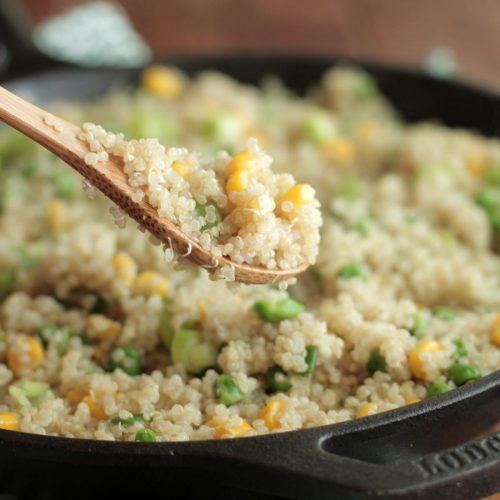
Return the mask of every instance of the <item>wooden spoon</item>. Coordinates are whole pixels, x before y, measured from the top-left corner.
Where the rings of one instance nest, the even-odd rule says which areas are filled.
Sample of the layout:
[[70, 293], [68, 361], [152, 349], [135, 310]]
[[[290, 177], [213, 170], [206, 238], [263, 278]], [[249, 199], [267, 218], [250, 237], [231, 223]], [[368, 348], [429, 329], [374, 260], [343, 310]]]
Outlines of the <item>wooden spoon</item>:
[[263, 267], [235, 263], [224, 257], [215, 257], [197, 243], [189, 239], [173, 222], [159, 216], [155, 208], [151, 206], [145, 198], [140, 203], [132, 200], [133, 189], [128, 183], [121, 162], [115, 157], [91, 167], [85, 163], [84, 158], [90, 151], [87, 145], [78, 139], [81, 128], [60, 118], [54, 116], [0, 87], [0, 119], [21, 132], [52, 152], [76, 170], [105, 195], [158, 239], [171, 246], [179, 256], [184, 256], [194, 263], [203, 267], [214, 273], [224, 266], [234, 267], [235, 280], [244, 283], [265, 284], [289, 279], [302, 272], [308, 267], [307, 263], [290, 270], [270, 270]]

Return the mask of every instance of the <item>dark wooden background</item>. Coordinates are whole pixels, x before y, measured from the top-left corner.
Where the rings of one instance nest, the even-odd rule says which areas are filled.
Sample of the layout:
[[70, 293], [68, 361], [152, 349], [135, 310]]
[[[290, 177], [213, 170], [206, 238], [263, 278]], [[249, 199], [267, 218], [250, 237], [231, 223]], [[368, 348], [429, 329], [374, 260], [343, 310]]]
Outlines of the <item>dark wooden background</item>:
[[[445, 45], [458, 55], [461, 77], [495, 88], [500, 89], [500, 0], [117, 0], [127, 11], [138, 30], [158, 56], [254, 51], [356, 56], [415, 66], [421, 65], [423, 58], [433, 47]], [[76, 0], [18, 0], [29, 8], [35, 22], [72, 5], [83, 2]]]

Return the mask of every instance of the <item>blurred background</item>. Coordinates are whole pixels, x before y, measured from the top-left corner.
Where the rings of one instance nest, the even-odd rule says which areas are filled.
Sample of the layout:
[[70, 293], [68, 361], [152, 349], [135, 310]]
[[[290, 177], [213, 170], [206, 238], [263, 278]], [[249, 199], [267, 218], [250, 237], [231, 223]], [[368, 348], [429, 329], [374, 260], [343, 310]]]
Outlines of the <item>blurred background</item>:
[[[427, 68], [445, 76], [453, 74], [488, 87], [500, 89], [500, 59], [497, 54], [500, 37], [500, 1], [496, 0], [293, 0], [254, 0], [243, 2], [232, 0], [118, 0], [114, 3], [122, 6], [134, 27], [158, 59], [174, 55], [258, 52], [294, 53], [324, 55], [341, 55]], [[15, 4], [30, 27], [38, 26], [53, 16], [66, 12], [74, 6], [92, 3], [79, 0], [0, 0], [0, 4]]]

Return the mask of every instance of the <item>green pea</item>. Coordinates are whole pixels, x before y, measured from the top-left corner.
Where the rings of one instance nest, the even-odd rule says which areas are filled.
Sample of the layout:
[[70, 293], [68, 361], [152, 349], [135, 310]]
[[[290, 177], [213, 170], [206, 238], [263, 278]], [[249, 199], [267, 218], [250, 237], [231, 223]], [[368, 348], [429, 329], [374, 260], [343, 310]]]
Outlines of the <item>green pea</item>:
[[316, 111], [307, 117], [302, 126], [302, 133], [305, 138], [316, 144], [320, 144], [331, 138], [336, 134], [337, 130], [335, 123], [329, 113], [321, 111]]
[[242, 390], [238, 387], [234, 381], [233, 377], [227, 374], [222, 374], [216, 378], [214, 386], [215, 392], [218, 402], [223, 404], [227, 406], [230, 406], [239, 402], [244, 398], [244, 394]]
[[0, 269], [0, 300], [8, 296], [13, 290], [15, 285], [16, 279], [16, 273], [14, 269]]
[[416, 314], [412, 314], [411, 318], [412, 322], [412, 326], [408, 328], [409, 333], [413, 336], [414, 336], [426, 326], [426, 322], [423, 318], [423, 317], [415, 313]]
[[459, 357], [464, 357], [468, 355], [468, 352], [464, 342], [460, 339], [454, 340], [454, 342], [456, 348], [456, 355]]
[[210, 141], [214, 141], [220, 144], [229, 145], [239, 140], [242, 134], [242, 127], [240, 122], [236, 116], [226, 113], [220, 113], [208, 117], [204, 119], [201, 125], [201, 132], [204, 137]]
[[169, 310], [165, 308], [161, 314], [159, 324], [159, 328], [158, 333], [161, 341], [166, 349], [170, 349], [171, 344], [175, 333], [175, 330], [172, 323], [173, 315]]
[[338, 272], [337, 276], [343, 279], [358, 278], [363, 281], [367, 281], [367, 274], [362, 267], [358, 264], [353, 263], [351, 264], [347, 264], [341, 267]]
[[314, 345], [306, 346], [306, 352], [305, 361], [307, 365], [306, 371], [299, 373], [304, 376], [308, 376], [312, 374], [315, 369], [317, 363], [318, 351], [318, 347]]
[[359, 79], [357, 84], [353, 90], [353, 94], [355, 99], [361, 101], [365, 101], [374, 97], [378, 92], [378, 87], [375, 79], [370, 75], [366, 74], [362, 74]]
[[207, 207], [213, 207], [215, 214], [215, 220], [210, 222], [206, 220], [205, 224], [200, 228], [203, 230], [207, 230], [217, 226], [222, 222], [222, 216], [217, 206], [213, 204], [201, 205], [203, 204], [196, 203], [195, 210], [198, 217], [206, 218]]
[[434, 316], [449, 321], [453, 320], [456, 316], [456, 312], [451, 308], [447, 306], [437, 306], [433, 308], [432, 307], [431, 311]]
[[189, 355], [192, 348], [201, 342], [200, 335], [196, 330], [184, 328], [174, 333], [170, 350], [173, 363], [182, 363], [186, 369], [189, 363]]
[[141, 371], [142, 360], [139, 353], [134, 347], [128, 346], [123, 346], [115, 349], [111, 352], [108, 360], [109, 364], [110, 370], [120, 369], [129, 375], [138, 375]]
[[140, 423], [144, 423], [145, 421], [143, 415], [139, 413], [140, 414], [135, 414], [130, 417], [126, 418], [121, 418], [118, 416], [113, 417], [109, 419], [109, 422], [114, 425], [118, 425], [119, 424], [125, 427], [129, 427], [133, 425], [138, 422]]
[[186, 369], [193, 374], [201, 374], [207, 369], [216, 365], [217, 361], [218, 352], [212, 344], [208, 342], [202, 342], [190, 348]]
[[467, 364], [455, 363], [449, 368], [448, 372], [450, 376], [454, 383], [458, 386], [464, 385], [464, 384], [481, 378], [480, 370], [476, 366]]
[[262, 319], [268, 322], [277, 322], [295, 317], [303, 311], [304, 306], [299, 302], [291, 298], [287, 298], [274, 303], [265, 301], [257, 301], [254, 306], [255, 311], [257, 312]]
[[445, 393], [451, 390], [451, 388], [445, 381], [441, 380], [437, 380], [428, 388], [427, 393], [427, 397], [434, 397]]
[[144, 428], [146, 429], [141, 429], [137, 432], [135, 437], [135, 441], [140, 442], [153, 442], [157, 441], [157, 437], [154, 431], [153, 430]]
[[268, 370], [265, 377], [267, 386], [271, 391], [276, 392], [287, 392], [292, 386], [291, 382], [289, 382], [287, 373], [279, 366], [275, 365]]
[[372, 350], [366, 365], [366, 368], [369, 374], [372, 375], [378, 371], [383, 372], [387, 372], [387, 363], [385, 358], [380, 352], [380, 348], [377, 347]]
[[49, 178], [54, 187], [55, 193], [57, 197], [64, 199], [69, 199], [73, 198], [76, 192], [76, 181], [70, 172], [64, 171], [56, 171], [51, 174]]

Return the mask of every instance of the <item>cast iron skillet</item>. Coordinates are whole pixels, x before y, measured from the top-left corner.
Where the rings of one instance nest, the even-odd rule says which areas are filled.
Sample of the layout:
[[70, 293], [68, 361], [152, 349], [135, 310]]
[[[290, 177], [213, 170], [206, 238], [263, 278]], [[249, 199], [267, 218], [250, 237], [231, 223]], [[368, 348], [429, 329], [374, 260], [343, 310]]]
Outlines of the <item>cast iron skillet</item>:
[[[384, 497], [473, 498], [500, 491], [500, 432], [478, 437], [500, 421], [500, 370], [491, 375], [441, 396], [396, 410], [349, 422], [280, 434], [231, 440], [171, 443], [127, 443], [69, 439], [0, 431], [0, 492], [12, 493], [15, 498], [160, 498], [260, 498], [268, 496], [311, 499]], [[370, 64], [362, 64], [377, 80], [381, 89], [408, 121], [436, 118], [449, 125], [476, 129], [487, 135], [495, 135], [500, 125], [500, 97], [463, 84], [438, 81], [416, 72]], [[317, 81], [325, 70], [338, 61], [297, 57], [230, 57], [214, 59], [169, 60], [190, 74], [209, 68], [215, 68], [244, 82], [255, 83], [265, 74], [276, 74], [299, 93]], [[28, 93], [45, 103], [55, 99], [85, 100], [99, 96], [112, 85], [137, 77], [132, 71], [63, 68], [29, 75], [5, 83], [14, 92]]]

